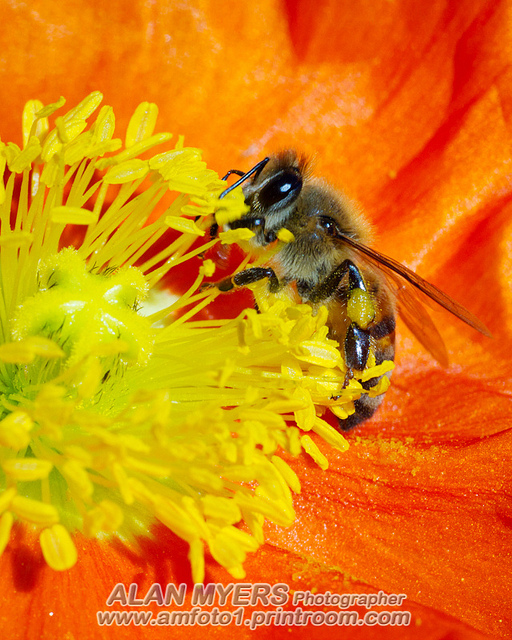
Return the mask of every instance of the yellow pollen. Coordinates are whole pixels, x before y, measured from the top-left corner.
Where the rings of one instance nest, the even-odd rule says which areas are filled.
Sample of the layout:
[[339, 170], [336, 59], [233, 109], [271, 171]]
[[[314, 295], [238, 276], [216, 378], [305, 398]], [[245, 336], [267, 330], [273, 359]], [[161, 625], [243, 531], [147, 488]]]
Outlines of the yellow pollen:
[[295, 239], [294, 234], [287, 229], [283, 228], [277, 232], [277, 237], [281, 242], [288, 243], [293, 242]]
[[233, 229], [219, 233], [219, 237], [222, 244], [231, 244], [242, 241], [251, 239], [255, 235], [254, 232], [249, 229], [245, 228], [240, 228], [236, 229]]

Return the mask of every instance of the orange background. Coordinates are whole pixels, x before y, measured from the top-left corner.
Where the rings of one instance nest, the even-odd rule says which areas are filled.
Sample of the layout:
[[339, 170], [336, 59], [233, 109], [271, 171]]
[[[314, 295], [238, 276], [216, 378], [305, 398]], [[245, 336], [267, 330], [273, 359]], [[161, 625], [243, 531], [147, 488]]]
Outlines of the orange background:
[[[316, 171], [360, 201], [376, 227], [376, 247], [418, 271], [480, 316], [495, 336], [488, 340], [443, 315], [439, 321], [453, 361], [450, 369], [440, 369], [401, 328], [393, 384], [378, 415], [349, 436], [351, 449], [340, 456], [320, 443], [331, 464], [325, 474], [303, 457], [293, 462], [304, 489], [296, 501], [298, 520], [290, 530], [267, 527], [268, 544], [247, 562], [248, 581], [288, 582], [294, 588], [338, 591], [408, 593], [404, 609], [412, 611], [415, 622], [411, 629], [351, 629], [346, 638], [455, 638], [512, 637], [512, 539], [511, 336], [511, 115], [512, 6], [510, 1], [333, 0], [153, 2], [127, 0], [14, 3], [0, 3], [2, 99], [0, 103], [1, 140], [21, 142], [20, 115], [25, 100], [36, 97], [50, 103], [63, 94], [72, 106], [92, 90], [101, 90], [116, 112], [119, 132], [123, 132], [135, 105], [146, 99], [160, 106], [160, 129], [185, 134], [186, 144], [201, 147], [208, 164], [221, 173], [230, 168], [248, 169], [267, 152], [292, 145], [314, 156]], [[140, 551], [86, 541], [76, 568], [59, 575], [44, 566], [27, 533], [20, 530], [1, 560], [0, 628], [8, 629], [7, 638], [126, 638], [168, 637], [171, 632], [153, 628], [98, 628], [94, 618], [116, 582], [189, 581], [185, 547], [158, 528], [156, 542], [143, 542]], [[339, 628], [293, 629], [297, 637], [339, 637]], [[208, 628], [209, 635], [250, 636], [246, 628]], [[206, 630], [198, 627], [173, 629], [172, 636], [202, 637]], [[210, 563], [208, 579], [230, 583], [228, 575]], [[255, 632], [267, 638], [287, 631], [270, 627]]]

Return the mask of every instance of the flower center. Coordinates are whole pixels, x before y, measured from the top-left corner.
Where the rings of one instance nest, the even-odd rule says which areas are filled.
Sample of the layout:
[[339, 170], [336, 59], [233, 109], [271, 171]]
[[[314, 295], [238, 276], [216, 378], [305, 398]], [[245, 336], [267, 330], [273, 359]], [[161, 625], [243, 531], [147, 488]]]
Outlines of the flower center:
[[[52, 569], [67, 570], [78, 560], [72, 534], [76, 529], [90, 536], [116, 535], [132, 542], [158, 521], [189, 543], [193, 580], [204, 578], [204, 547], [235, 577], [243, 577], [244, 556], [262, 543], [264, 518], [286, 526], [294, 520], [292, 493], [301, 489], [296, 475], [277, 454], [280, 449], [295, 455], [305, 450], [324, 469], [328, 463], [309, 430], [343, 452], [349, 445], [320, 415], [326, 406], [342, 416], [353, 410], [353, 403], [364, 391], [358, 380], [345, 381], [346, 369], [337, 343], [327, 338], [326, 309], [314, 316], [311, 307], [276, 298], [231, 320], [204, 320], [200, 314], [219, 292], [199, 289], [205, 275], [212, 275], [214, 265], [206, 259], [186, 293], [145, 316], [140, 313], [149, 293], [179, 264], [203, 254], [217, 240], [194, 245], [212, 223], [214, 213], [232, 221], [245, 212], [242, 192], [237, 189], [218, 199], [226, 184], [202, 163], [198, 149], [185, 148], [180, 137], [174, 148], [148, 158], [152, 147], [168, 142], [171, 134], [154, 134], [157, 107], [143, 102], [131, 119], [124, 147], [114, 136], [114, 114], [104, 106], [91, 126], [86, 122], [102, 100], [96, 92], [48, 126], [48, 117], [63, 105], [28, 104], [25, 114], [24, 149], [0, 143], [0, 159], [9, 171], [0, 206], [0, 271], [2, 291], [0, 306], [0, 553], [6, 547], [14, 519], [38, 530], [42, 553]], [[236, 233], [222, 237], [222, 242], [240, 241]]]

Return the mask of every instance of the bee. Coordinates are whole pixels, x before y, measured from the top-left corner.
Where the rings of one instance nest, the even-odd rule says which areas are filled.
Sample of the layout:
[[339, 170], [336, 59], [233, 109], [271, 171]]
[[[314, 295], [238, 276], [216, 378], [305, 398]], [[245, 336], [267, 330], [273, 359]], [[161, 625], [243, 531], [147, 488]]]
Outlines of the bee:
[[[447, 351], [441, 336], [422, 303], [433, 301], [484, 335], [491, 336], [484, 324], [456, 301], [400, 263], [378, 252], [369, 246], [370, 226], [356, 206], [345, 196], [321, 180], [310, 175], [305, 159], [292, 150], [287, 150], [261, 161], [246, 173], [236, 170], [230, 171], [223, 179], [234, 173], [241, 177], [220, 196], [241, 185], [249, 211], [239, 219], [226, 225], [227, 229], [250, 228], [255, 234], [250, 242], [253, 252], [265, 251], [274, 245], [282, 228], [288, 230], [294, 239], [275, 252], [269, 252], [270, 257], [266, 266], [248, 268], [215, 284], [223, 292], [268, 278], [268, 290], [274, 293], [291, 286], [301, 302], [317, 307], [324, 304], [328, 310], [329, 337], [337, 341], [348, 370], [346, 384], [354, 372], [362, 372], [370, 362], [377, 365], [386, 360], [395, 360], [395, 320], [397, 313], [423, 346], [443, 367], [448, 365]], [[372, 397], [365, 393], [354, 402], [355, 412], [347, 418], [339, 420], [339, 429], [346, 432], [371, 417], [383, 399], [383, 394]], [[368, 391], [377, 385], [381, 378], [373, 378], [361, 384]], [[215, 224], [211, 230], [212, 237], [218, 231]]]

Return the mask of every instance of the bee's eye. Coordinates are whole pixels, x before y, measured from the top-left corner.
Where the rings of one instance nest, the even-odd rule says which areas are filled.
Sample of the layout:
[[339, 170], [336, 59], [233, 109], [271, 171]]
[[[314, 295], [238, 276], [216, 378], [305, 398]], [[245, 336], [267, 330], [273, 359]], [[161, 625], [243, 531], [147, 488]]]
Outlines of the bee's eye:
[[336, 237], [340, 235], [340, 231], [337, 224], [332, 218], [325, 216], [321, 216], [318, 223], [321, 228], [324, 229], [327, 235], [332, 237]]
[[265, 185], [261, 189], [258, 194], [258, 201], [263, 208], [269, 208], [277, 203], [288, 204], [298, 196], [302, 188], [302, 177], [298, 171], [289, 170], [285, 170], [275, 176]]

